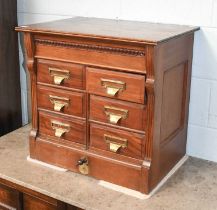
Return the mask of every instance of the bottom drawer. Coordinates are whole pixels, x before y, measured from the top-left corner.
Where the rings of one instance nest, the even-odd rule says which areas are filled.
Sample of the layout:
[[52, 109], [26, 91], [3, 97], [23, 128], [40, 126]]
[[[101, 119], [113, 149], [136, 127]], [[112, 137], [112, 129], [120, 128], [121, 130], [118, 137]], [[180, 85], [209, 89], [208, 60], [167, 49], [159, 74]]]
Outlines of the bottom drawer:
[[142, 145], [144, 145], [145, 137], [144, 135], [136, 133], [113, 128], [92, 123], [91, 122], [90, 129], [90, 145], [91, 149], [92, 147], [104, 150], [110, 151], [110, 152], [122, 155], [128, 156], [139, 159], [142, 158]]
[[51, 164], [64, 168], [68, 169], [72, 171], [80, 173], [77, 164], [80, 159], [84, 157], [88, 159], [88, 168], [89, 172], [88, 175], [96, 178], [100, 180], [104, 180], [115, 184], [139, 191], [141, 190], [141, 182], [142, 184], [143, 191], [147, 192], [147, 183], [146, 179], [148, 169], [144, 174], [145, 168], [142, 168], [141, 164], [132, 163], [128, 163], [123, 161], [117, 161], [111, 158], [104, 157], [99, 155], [88, 152], [89, 151], [75, 149], [64, 146], [60, 146], [60, 145], [47, 142], [40, 138], [37, 138], [34, 149], [33, 153], [35, 159]]
[[85, 144], [86, 142], [85, 138], [86, 132], [86, 125], [85, 121], [79, 120], [72, 118], [68, 119], [70, 118], [59, 117], [58, 115], [50, 114], [46, 112], [39, 111], [39, 134], [44, 136], [44, 135], [52, 138], [61, 143], [74, 142], [74, 143]]

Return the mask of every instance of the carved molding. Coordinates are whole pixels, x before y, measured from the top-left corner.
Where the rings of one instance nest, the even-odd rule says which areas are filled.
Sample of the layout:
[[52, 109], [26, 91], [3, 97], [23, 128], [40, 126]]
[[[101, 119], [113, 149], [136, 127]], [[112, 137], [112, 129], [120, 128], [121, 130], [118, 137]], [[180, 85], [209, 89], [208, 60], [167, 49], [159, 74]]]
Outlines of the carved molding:
[[154, 94], [154, 90], [155, 80], [154, 78], [147, 78], [146, 80], [146, 84], [145, 84], [147, 92], [150, 94]]
[[95, 45], [76, 43], [65, 42], [59, 41], [47, 40], [39, 39], [35, 39], [35, 42], [39, 44], [49, 45], [54, 46], [58, 46], [71, 48], [75, 48], [83, 50], [97, 51], [102, 52], [112, 53], [124, 55], [133, 56], [145, 56], [145, 52], [143, 51], [131, 49], [121, 48], [112, 47], [106, 46]]
[[34, 59], [28, 58], [27, 56], [26, 63], [27, 69], [29, 70], [30, 74], [36, 74], [36, 69], [34, 68], [35, 62], [34, 64]]
[[35, 138], [37, 134], [38, 128], [38, 120], [37, 101], [37, 94], [36, 90], [37, 88], [36, 81], [37, 81], [35, 61], [34, 56], [35, 52], [35, 48], [33, 40], [33, 37], [31, 33], [25, 33], [24, 36], [24, 41], [26, 52], [26, 59], [27, 67], [30, 73], [31, 81], [31, 90], [32, 116], [32, 130], [30, 136], [30, 137]]
[[147, 101], [147, 106], [146, 111], [147, 121], [146, 126], [147, 132], [145, 148], [145, 160], [150, 162], [152, 158], [153, 152], [153, 144], [154, 124], [154, 108], [155, 102], [154, 87], [155, 83], [154, 62], [153, 56], [154, 58], [154, 49], [152, 46], [148, 46], [146, 49], [146, 53], [147, 69], [146, 81]]

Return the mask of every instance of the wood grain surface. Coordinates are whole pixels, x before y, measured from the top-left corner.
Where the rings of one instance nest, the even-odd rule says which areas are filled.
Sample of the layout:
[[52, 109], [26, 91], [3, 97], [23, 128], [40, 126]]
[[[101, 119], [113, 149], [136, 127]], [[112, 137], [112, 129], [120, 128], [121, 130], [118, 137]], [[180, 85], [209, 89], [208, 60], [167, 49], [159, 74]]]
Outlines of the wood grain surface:
[[[83, 173], [80, 166], [88, 167], [88, 175], [148, 194], [186, 153], [186, 145], [191, 72], [194, 31], [199, 29], [195, 27], [191, 27], [137, 22], [108, 20], [91, 18], [74, 18], [70, 19], [18, 28], [16, 30], [25, 32], [28, 63], [28, 67], [31, 74], [32, 88], [33, 126], [30, 136], [30, 156], [35, 159], [62, 167], [78, 173]], [[55, 85], [54, 81], [49, 72], [49, 67], [64, 70], [69, 69], [71, 77], [65, 80], [59, 85]], [[51, 94], [57, 96], [69, 98], [72, 103], [61, 111], [54, 111], [49, 98]], [[51, 125], [53, 119], [59, 122], [59, 129], [65, 126], [60, 123], [67, 124], [70, 129], [61, 136], [57, 138], [55, 131]]]

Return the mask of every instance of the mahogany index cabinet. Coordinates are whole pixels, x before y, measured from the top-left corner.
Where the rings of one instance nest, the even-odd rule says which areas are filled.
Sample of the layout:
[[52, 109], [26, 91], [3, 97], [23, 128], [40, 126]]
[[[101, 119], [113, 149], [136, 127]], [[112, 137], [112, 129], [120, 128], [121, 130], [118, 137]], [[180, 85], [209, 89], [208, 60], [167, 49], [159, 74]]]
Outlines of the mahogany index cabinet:
[[119, 185], [148, 194], [185, 154], [187, 129], [189, 96], [191, 75], [192, 55], [194, 32], [200, 28], [192, 27], [128, 21], [77, 17], [69, 19], [61, 20], [45, 23], [16, 27], [17, 31], [24, 32], [24, 38], [27, 60], [27, 64], [31, 77], [32, 123], [32, 129], [30, 135], [30, 157], [42, 161]]

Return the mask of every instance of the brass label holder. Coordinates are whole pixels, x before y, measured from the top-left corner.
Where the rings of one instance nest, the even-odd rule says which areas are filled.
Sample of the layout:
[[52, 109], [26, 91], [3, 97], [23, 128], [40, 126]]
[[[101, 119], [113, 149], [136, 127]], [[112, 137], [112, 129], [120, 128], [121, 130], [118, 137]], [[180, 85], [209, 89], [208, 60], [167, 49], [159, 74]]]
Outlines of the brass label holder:
[[115, 96], [117, 93], [126, 89], [126, 84], [125, 82], [113, 80], [101, 78], [101, 86], [103, 86], [106, 90], [107, 95], [111, 96]]
[[57, 96], [49, 95], [50, 101], [54, 106], [54, 110], [60, 112], [64, 107], [68, 107], [69, 106], [69, 102], [70, 100], [68, 98], [62, 97]]
[[111, 106], [104, 106], [104, 111], [105, 113], [108, 118], [109, 122], [113, 124], [117, 124], [121, 119], [126, 119], [128, 116], [128, 110], [118, 108]]
[[55, 136], [59, 138], [60, 138], [66, 133], [70, 131], [70, 125], [68, 124], [63, 123], [58, 121], [52, 120], [51, 122], [51, 126], [54, 131], [55, 129]]
[[69, 79], [70, 75], [70, 74], [69, 70], [64, 70], [56, 68], [53, 68], [49, 67], [48, 70], [49, 68], [49, 72], [51, 76], [52, 76], [54, 80], [54, 84], [59, 85], [66, 79]]
[[109, 144], [109, 150], [112, 152], [117, 153], [120, 148], [127, 148], [128, 143], [127, 139], [125, 139], [118, 137], [113, 136], [105, 134], [104, 135], [104, 139], [107, 144]]

